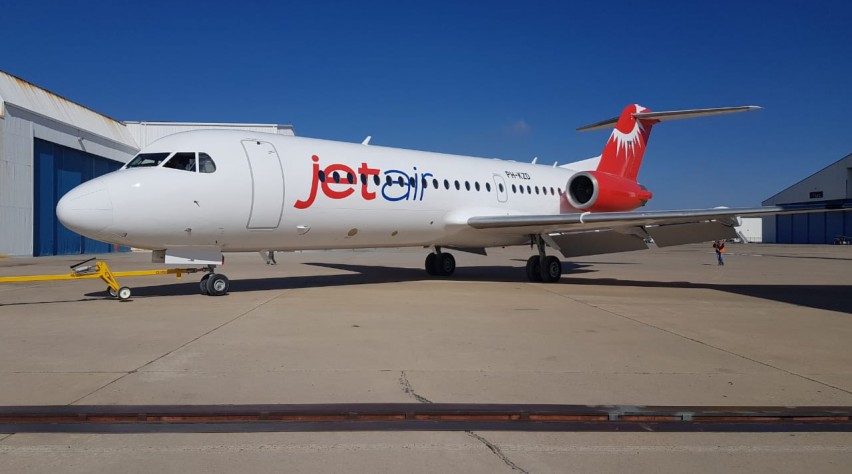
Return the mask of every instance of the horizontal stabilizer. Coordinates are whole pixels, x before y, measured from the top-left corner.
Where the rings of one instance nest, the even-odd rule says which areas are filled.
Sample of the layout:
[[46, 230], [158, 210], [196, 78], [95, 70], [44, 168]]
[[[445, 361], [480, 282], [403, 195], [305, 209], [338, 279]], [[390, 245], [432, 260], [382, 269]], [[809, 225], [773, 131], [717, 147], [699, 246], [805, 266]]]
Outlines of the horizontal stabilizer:
[[[735, 107], [728, 107], [701, 109], [694, 109], [674, 111], [650, 112], [642, 112], [634, 113], [632, 116], [638, 119], [651, 120], [658, 122], [663, 121], [683, 119], [742, 112], [760, 109], [762, 107], [756, 106], [739, 106]], [[617, 122], [620, 117], [616, 117], [607, 120], [578, 128], [577, 131], [589, 131], [612, 128]]]

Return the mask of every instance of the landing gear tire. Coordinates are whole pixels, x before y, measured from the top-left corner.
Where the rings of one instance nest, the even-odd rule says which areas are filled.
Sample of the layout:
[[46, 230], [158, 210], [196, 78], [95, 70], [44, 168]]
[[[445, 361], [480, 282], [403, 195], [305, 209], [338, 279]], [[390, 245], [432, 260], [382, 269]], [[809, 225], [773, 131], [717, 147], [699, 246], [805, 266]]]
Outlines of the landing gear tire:
[[221, 274], [211, 274], [206, 282], [207, 292], [210, 296], [221, 296], [227, 294], [229, 287], [229, 281], [227, 277]]
[[425, 268], [428, 274], [434, 276], [451, 276], [454, 272], [456, 268], [456, 263], [454, 257], [448, 253], [431, 253], [426, 257], [425, 264]]
[[204, 275], [201, 279], [199, 283], [201, 295], [209, 295], [207, 287], [207, 282], [209, 279], [211, 274], [209, 273]]
[[121, 287], [117, 292], [117, 296], [119, 300], [124, 301], [128, 300], [131, 296], [131, 289], [128, 287]]
[[527, 260], [526, 267], [526, 273], [529, 281], [534, 282], [542, 282], [542, 276], [541, 265], [539, 256], [532, 256]]
[[451, 276], [454, 272], [456, 267], [456, 263], [454, 258], [451, 254], [447, 253], [441, 253], [438, 263], [438, 274], [442, 276]]
[[107, 290], [108, 295], [114, 298], [118, 296], [118, 291], [113, 289], [112, 287], [108, 287]]
[[[562, 265], [560, 260], [554, 256], [549, 256], [545, 258], [544, 265], [540, 269], [540, 273], [541, 281], [548, 283], [553, 283], [558, 282], [561, 277], [562, 271]], [[540, 257], [533, 257], [536, 258], [540, 260]]]
[[429, 253], [426, 258], [425, 263], [425, 269], [428, 275], [433, 276], [438, 275], [436, 261], [438, 256], [434, 253]]

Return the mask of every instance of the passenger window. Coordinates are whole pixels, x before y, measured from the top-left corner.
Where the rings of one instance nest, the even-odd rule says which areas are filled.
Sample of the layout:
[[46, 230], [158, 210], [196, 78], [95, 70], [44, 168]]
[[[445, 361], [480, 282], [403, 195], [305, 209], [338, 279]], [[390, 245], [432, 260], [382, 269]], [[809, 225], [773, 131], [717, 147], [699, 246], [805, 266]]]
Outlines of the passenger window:
[[139, 154], [130, 161], [126, 166], [126, 168], [144, 167], [155, 167], [161, 164], [171, 153], [146, 153], [144, 154]]
[[432, 182], [433, 188], [438, 189], [439, 185], [439, 183], [437, 179], [433, 179]]
[[515, 193], [516, 193], [516, 185], [514, 184], [512, 184], [512, 192]]
[[216, 166], [214, 162], [210, 156], [205, 153], [201, 152], [198, 154], [199, 168], [200, 173], [212, 173], [216, 171]]
[[471, 187], [469, 181], [465, 181], [465, 187], [467, 191], [470, 191]]
[[454, 184], [456, 190], [460, 190], [460, 184], [458, 180], [456, 180], [455, 179]]
[[422, 178], [422, 188], [424, 188], [424, 189], [428, 188], [428, 181], [426, 177]]
[[326, 176], [324, 170], [319, 170], [318, 173], [318, 178], [320, 182], [325, 182]]
[[504, 191], [504, 187], [502, 183], [500, 184], [499, 185], [499, 191], [502, 192]]
[[528, 194], [532, 194], [531, 186], [527, 185], [527, 192]]
[[539, 193], [539, 187], [537, 186], [535, 186], [535, 189], [534, 187], [536, 195], [540, 194]]
[[562, 191], [561, 188], [557, 188], [559, 195], [562, 195]]
[[524, 189], [523, 185], [520, 185], [519, 188], [521, 194], [524, 194]]
[[485, 185], [487, 191], [490, 192], [491, 190], [491, 188], [490, 183], [486, 182]]
[[164, 168], [168, 168], [193, 172], [196, 172], [196, 154], [193, 152], [182, 152], [180, 153], [175, 153], [163, 166]]
[[351, 173], [347, 173], [347, 182], [350, 184], [354, 184], [355, 180], [354, 175]]
[[332, 173], [332, 178], [335, 183], [339, 183], [340, 181], [340, 174], [336, 171]]
[[553, 187], [550, 187], [550, 193], [551, 195], [555, 195], [555, 192]]
[[397, 180], [398, 183], [400, 187], [404, 186], [405, 185], [405, 181], [403, 177], [401, 176], [399, 176]]
[[450, 190], [448, 189], [450, 188], [449, 181], [445, 179], [444, 182], [444, 186], [446, 190]]
[[416, 181], [414, 177], [410, 177], [409, 180], [409, 184], [412, 188], [413, 187], [416, 185]]
[[474, 186], [476, 190], [476, 191], [480, 191], [480, 186], [478, 182], [476, 182], [475, 181]]

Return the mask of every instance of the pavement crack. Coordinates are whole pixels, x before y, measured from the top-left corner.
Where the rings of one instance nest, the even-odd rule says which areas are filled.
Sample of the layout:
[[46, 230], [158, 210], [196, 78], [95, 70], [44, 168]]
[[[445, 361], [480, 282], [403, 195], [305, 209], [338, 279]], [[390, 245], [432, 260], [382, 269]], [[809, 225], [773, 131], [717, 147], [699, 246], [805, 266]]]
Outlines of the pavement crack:
[[433, 402], [428, 399], [421, 396], [415, 392], [412, 386], [407, 378], [405, 371], [401, 371], [399, 381], [403, 391], [410, 396], [414, 398], [419, 402], [429, 404]]
[[769, 368], [827, 387], [834, 389], [847, 394], [852, 395], [852, 391], [791, 371], [768, 363], [700, 340], [689, 336], [684, 335], [672, 330], [659, 326], [586, 302], [571, 297], [542, 287], [544, 291], [596, 309], [620, 318], [622, 318], [669, 334], [704, 346], [763, 366]]
[[[483, 444], [505, 464], [513, 470], [521, 473], [528, 474], [528, 472], [517, 465], [513, 462], [504, 454], [500, 448], [483, 437], [471, 431], [465, 431], [466, 434], [474, 438]], [[430, 404], [434, 402], [416, 393], [407, 377], [405, 371], [400, 372], [399, 382], [404, 392], [421, 403]]]
[[465, 433], [482, 443], [504, 463], [513, 470], [526, 474], [530, 473], [513, 462], [504, 454], [500, 448], [483, 437], [471, 431], [465, 431]]
[[11, 434], [1, 435], [0, 436], [0, 443], [1, 443], [12, 436], [13, 436], [14, 433]]
[[67, 404], [73, 405], [90, 396], [100, 391], [130, 375], [135, 373], [159, 360], [164, 358], [202, 338], [232, 323], [263, 306], [281, 297], [282, 293], [258, 304], [246, 311], [193, 338], [177, 347], [147, 362], [136, 368], [129, 371], [84, 395]]

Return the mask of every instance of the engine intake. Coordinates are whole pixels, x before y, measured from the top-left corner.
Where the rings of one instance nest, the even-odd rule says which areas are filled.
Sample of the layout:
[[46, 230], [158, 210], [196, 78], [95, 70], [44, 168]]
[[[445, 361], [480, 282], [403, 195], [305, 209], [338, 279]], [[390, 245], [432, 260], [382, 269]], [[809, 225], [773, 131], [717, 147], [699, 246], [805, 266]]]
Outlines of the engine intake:
[[634, 180], [599, 171], [586, 171], [575, 174], [568, 183], [566, 196], [571, 206], [578, 210], [601, 212], [611, 212], [628, 211], [644, 205], [652, 198], [652, 193]]

